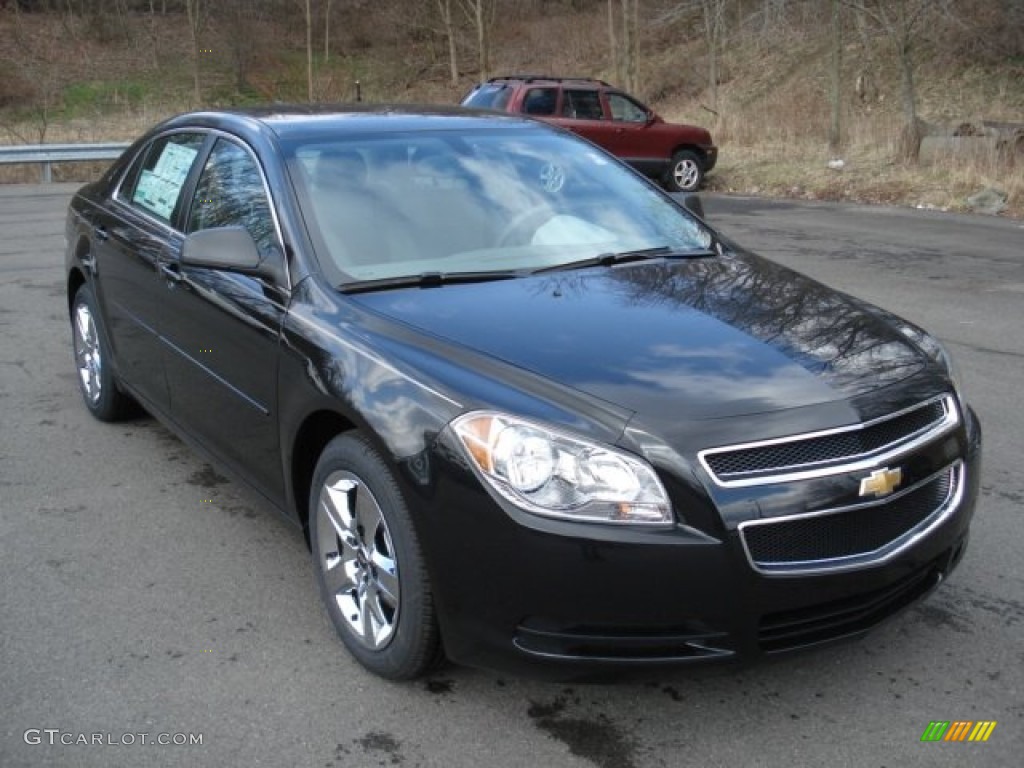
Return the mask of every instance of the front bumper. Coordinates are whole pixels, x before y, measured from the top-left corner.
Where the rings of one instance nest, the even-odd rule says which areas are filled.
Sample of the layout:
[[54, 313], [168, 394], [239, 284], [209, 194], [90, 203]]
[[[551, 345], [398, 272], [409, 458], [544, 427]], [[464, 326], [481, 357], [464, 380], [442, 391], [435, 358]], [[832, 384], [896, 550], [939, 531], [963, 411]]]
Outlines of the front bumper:
[[963, 556], [978, 491], [982, 437], [975, 417], [965, 422], [964, 484], [957, 508], [927, 535], [883, 564], [842, 572], [775, 577], [757, 572], [751, 565], [736, 527], [727, 527], [713, 535], [680, 525], [670, 530], [638, 530], [551, 520], [529, 515], [487, 493], [443, 437], [433, 458], [437, 479], [426, 497], [413, 503], [431, 577], [446, 651], [451, 660], [467, 665], [545, 675], [588, 674], [607, 667], [675, 664], [728, 659], [755, 659], [862, 635], [880, 622], [919, 600], [950, 574]]

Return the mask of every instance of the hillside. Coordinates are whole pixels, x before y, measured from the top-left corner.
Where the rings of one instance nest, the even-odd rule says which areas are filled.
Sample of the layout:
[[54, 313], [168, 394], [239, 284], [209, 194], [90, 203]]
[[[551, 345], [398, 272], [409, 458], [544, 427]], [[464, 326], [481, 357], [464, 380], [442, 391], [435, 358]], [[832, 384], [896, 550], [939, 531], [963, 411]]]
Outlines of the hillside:
[[[963, 210], [967, 195], [992, 185], [1008, 195], [1008, 214], [1024, 218], [1024, 157], [939, 157], [937, 161], [908, 165], [895, 159], [901, 123], [899, 61], [885, 30], [844, 4], [841, 79], [842, 139], [838, 152], [829, 153], [830, 13], [828, 0], [713, 0], [721, 10], [716, 94], [708, 87], [709, 48], [700, 4], [638, 0], [636, 92], [667, 118], [707, 125], [721, 148], [719, 167], [708, 179], [709, 189], [741, 193], [884, 202]], [[184, 2], [78, 1], [8, 3], [0, 12], [0, 142], [127, 140], [164, 116], [195, 106], [193, 43]], [[436, 2], [344, 0], [313, 0], [311, 32], [314, 66], [312, 89], [316, 101], [339, 101], [355, 99], [357, 80], [364, 101], [455, 102], [479, 78], [475, 29], [461, 7], [479, 1], [492, 8], [490, 72], [525, 71], [596, 76], [621, 83], [608, 46], [608, 0], [452, 0], [459, 76], [451, 83], [447, 41]], [[918, 116], [932, 127], [980, 121], [1024, 122], [1024, 4], [1010, 0], [960, 0], [916, 30], [913, 38]], [[295, 0], [222, 0], [199, 18], [199, 103], [207, 106], [307, 99], [304, 4]], [[5, 169], [7, 179], [34, 178], [34, 169]], [[620, 0], [611, 3], [621, 41]], [[841, 171], [826, 166], [834, 157], [844, 160]], [[83, 172], [72, 166], [60, 170], [64, 175]], [[891, 5], [922, 0], [885, 0]]]

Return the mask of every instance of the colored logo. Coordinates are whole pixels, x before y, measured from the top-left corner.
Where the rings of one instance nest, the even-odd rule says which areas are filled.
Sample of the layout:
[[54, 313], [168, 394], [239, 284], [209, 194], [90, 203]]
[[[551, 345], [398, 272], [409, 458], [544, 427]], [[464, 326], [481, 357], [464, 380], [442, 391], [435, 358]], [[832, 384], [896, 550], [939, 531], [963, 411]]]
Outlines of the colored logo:
[[962, 741], [987, 742], [997, 724], [997, 721], [931, 721], [926, 728], [920, 739], [923, 742], [951, 741], [964, 742]]
[[902, 480], [902, 472], [900, 468], [893, 469], [883, 468], [872, 472], [870, 476], [861, 479], [859, 489], [859, 496], [873, 495], [877, 497], [882, 497], [891, 494], [900, 484]]

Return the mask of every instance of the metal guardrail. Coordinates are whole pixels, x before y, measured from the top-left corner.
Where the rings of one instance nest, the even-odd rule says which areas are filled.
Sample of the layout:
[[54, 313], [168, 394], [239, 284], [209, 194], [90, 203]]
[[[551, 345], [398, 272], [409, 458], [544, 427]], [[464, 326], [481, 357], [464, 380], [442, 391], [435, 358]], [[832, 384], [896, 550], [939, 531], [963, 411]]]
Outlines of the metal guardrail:
[[128, 148], [129, 143], [95, 143], [91, 144], [48, 144], [5, 146], [0, 146], [0, 164], [40, 164], [42, 169], [42, 181], [49, 184], [52, 180], [52, 164], [56, 162], [73, 162], [115, 160]]

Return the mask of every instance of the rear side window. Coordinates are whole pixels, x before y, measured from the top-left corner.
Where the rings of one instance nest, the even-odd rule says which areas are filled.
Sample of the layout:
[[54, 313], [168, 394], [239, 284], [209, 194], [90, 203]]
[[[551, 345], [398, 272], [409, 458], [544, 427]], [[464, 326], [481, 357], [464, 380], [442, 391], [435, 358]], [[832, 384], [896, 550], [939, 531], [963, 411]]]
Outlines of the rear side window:
[[594, 90], [583, 90], [565, 89], [563, 95], [562, 116], [567, 118], [589, 120], [600, 120], [604, 117], [598, 91]]
[[131, 205], [167, 223], [171, 223], [180, 204], [181, 193], [188, 175], [205, 140], [205, 135], [198, 133], [175, 133], [155, 140], [144, 153], [144, 158], [138, 168], [133, 168], [129, 175], [131, 186], [126, 195]]
[[243, 226], [250, 232], [261, 254], [267, 254], [276, 242], [274, 223], [259, 167], [251, 154], [234, 142], [221, 138], [215, 144], [200, 175], [190, 210], [188, 231], [227, 226]]
[[513, 90], [510, 86], [503, 84], [484, 84], [473, 91], [463, 102], [463, 106], [485, 109], [504, 110], [507, 106]]
[[523, 107], [522, 111], [527, 114], [544, 116], [549, 115], [554, 115], [556, 112], [558, 88], [532, 88], [527, 91], [523, 100]]

